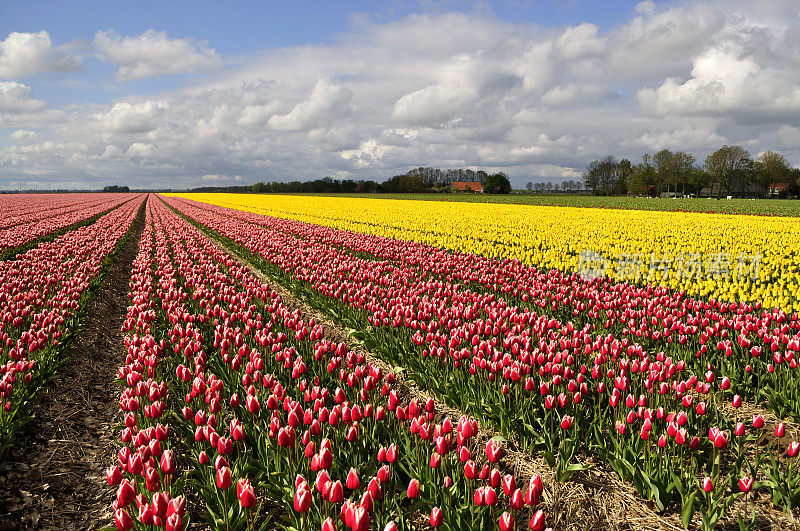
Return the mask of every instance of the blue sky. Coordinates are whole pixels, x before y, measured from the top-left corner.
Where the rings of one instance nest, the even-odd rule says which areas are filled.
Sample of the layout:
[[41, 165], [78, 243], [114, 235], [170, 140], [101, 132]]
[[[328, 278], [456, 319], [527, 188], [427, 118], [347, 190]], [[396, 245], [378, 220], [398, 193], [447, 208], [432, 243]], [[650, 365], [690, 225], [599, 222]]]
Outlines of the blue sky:
[[99, 185], [110, 179], [148, 186], [182, 186], [312, 178], [325, 176], [382, 179], [419, 165], [505, 170], [515, 182], [575, 179], [591, 159], [611, 154], [636, 160], [663, 147], [691, 151], [701, 160], [722, 143], [740, 143], [755, 155], [769, 148], [781, 151], [794, 163], [800, 162], [800, 37], [800, 14], [794, 1], [711, 0], [690, 2], [503, 1], [491, 2], [99, 2], [8, 2], [0, 4], [0, 188]]

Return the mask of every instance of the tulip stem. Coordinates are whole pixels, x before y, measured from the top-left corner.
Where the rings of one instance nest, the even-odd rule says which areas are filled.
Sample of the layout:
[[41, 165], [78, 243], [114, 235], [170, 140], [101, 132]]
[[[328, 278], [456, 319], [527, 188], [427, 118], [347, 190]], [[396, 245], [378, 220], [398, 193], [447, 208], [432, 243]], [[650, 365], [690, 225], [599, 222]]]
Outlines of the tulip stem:
[[229, 529], [228, 516], [227, 499], [227, 495], [226, 491], [223, 491], [223, 496], [224, 516], [224, 520], [226, 531], [230, 530]]

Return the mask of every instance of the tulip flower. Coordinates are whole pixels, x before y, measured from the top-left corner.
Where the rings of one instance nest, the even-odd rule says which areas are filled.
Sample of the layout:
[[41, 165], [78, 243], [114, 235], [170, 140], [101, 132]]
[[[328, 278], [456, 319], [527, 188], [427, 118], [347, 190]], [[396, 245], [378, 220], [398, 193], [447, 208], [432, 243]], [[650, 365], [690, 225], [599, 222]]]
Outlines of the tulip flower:
[[512, 514], [508, 511], [504, 511], [501, 515], [498, 522], [498, 526], [501, 531], [512, 531], [514, 528], [514, 519]]
[[347, 489], [354, 490], [359, 488], [361, 484], [360, 480], [358, 476], [358, 473], [356, 469], [351, 467], [351, 468], [347, 476], [346, 483]]
[[788, 446], [787, 451], [787, 455], [790, 457], [794, 457], [798, 455], [798, 451], [800, 451], [800, 442], [794, 441], [792, 441]]
[[418, 497], [420, 492], [420, 483], [417, 479], [413, 478], [409, 481], [407, 489], [407, 497], [414, 499]]
[[114, 513], [114, 517], [115, 525], [118, 531], [128, 531], [134, 527], [134, 523], [131, 517], [127, 511], [123, 508], [118, 508]]
[[132, 484], [126, 479], [123, 479], [119, 485], [117, 493], [117, 507], [124, 507], [131, 503], [134, 499], [136, 494]]
[[443, 523], [443, 515], [441, 510], [437, 507], [433, 507], [430, 514], [430, 525], [435, 528], [440, 527]]
[[241, 507], [248, 509], [253, 508], [256, 504], [256, 498], [254, 490], [248, 479], [239, 479], [237, 482], [237, 496], [240, 502]]
[[742, 477], [738, 480], [738, 484], [740, 491], [744, 493], [748, 493], [752, 489], [753, 483], [753, 478]]
[[312, 500], [310, 491], [306, 484], [305, 488], [300, 488], [296, 490], [294, 498], [294, 507], [295, 511], [302, 513], [306, 513], [309, 509], [311, 505]]
[[529, 523], [529, 529], [532, 531], [544, 531], [546, 523], [546, 519], [545, 514], [543, 510], [539, 509], [532, 517]]
[[217, 470], [216, 478], [216, 482], [217, 488], [224, 490], [229, 488], [232, 482], [231, 477], [231, 470], [227, 466], [223, 466]]
[[120, 484], [122, 480], [122, 474], [118, 466], [115, 465], [106, 469], [106, 476], [107, 482], [109, 486], [116, 486]]

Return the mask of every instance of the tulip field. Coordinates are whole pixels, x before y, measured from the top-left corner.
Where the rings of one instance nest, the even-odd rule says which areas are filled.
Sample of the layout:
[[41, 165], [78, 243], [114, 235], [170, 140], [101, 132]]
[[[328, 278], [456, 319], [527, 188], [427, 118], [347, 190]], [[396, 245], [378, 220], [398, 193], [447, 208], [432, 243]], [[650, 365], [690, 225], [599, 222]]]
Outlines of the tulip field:
[[[108, 453], [103, 481], [110, 529], [333, 530], [634, 529], [795, 528], [800, 512], [800, 380], [797, 376], [800, 345], [800, 218], [500, 204], [304, 196], [205, 194], [70, 194], [2, 201], [0, 279], [2, 362], [0, 373], [0, 450], [5, 454], [31, 419], [32, 404], [65, 362], [92, 292], [103, 288], [104, 273], [123, 242], [134, 246], [121, 335], [114, 336], [119, 354], [114, 404], [116, 451]], [[603, 513], [603, 499], [620, 501], [647, 517], [623, 522]], [[567, 493], [581, 491], [585, 498], [583, 514], [568, 506]]]

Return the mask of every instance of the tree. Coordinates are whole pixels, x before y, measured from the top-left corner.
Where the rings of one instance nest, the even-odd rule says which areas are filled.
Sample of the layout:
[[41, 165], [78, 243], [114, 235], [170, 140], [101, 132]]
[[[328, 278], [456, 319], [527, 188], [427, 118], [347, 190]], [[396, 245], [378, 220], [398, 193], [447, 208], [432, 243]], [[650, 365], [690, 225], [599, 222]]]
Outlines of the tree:
[[654, 176], [654, 194], [659, 197], [665, 186], [668, 188], [674, 183], [675, 167], [674, 153], [667, 149], [663, 149], [652, 156], [652, 163], [655, 171]]
[[610, 155], [602, 159], [590, 162], [583, 174], [583, 179], [587, 189], [591, 189], [594, 195], [610, 195], [613, 191], [618, 179], [619, 164], [613, 156]]
[[526, 183], [526, 188], [528, 192], [532, 191], [533, 187], [533, 183], [529, 181], [529, 182]]
[[617, 179], [613, 191], [615, 195], [626, 195], [628, 190], [628, 186], [632, 171], [632, 165], [629, 159], [623, 159], [619, 161], [617, 172]]
[[711, 178], [711, 182], [718, 184], [717, 197], [720, 197], [723, 188], [728, 196], [742, 192], [747, 185], [751, 181], [753, 162], [748, 151], [739, 146], [724, 146], [705, 158], [705, 168]]
[[765, 195], [769, 195], [774, 185], [778, 183], [788, 183], [790, 175], [790, 167], [785, 157], [774, 151], [767, 151], [762, 154], [754, 165], [754, 170], [756, 179], [765, 189]]
[[673, 153], [673, 166], [675, 173], [676, 192], [678, 185], [681, 185], [681, 192], [684, 196], [686, 193], [686, 188], [689, 183], [690, 178], [693, 172], [696, 168], [695, 165], [696, 159], [693, 155], [680, 151]]
[[484, 193], [507, 194], [511, 191], [511, 185], [509, 180], [505, 174], [501, 172], [489, 175], [485, 178], [484, 189]]
[[637, 195], [649, 194], [656, 179], [655, 175], [656, 171], [652, 163], [652, 155], [645, 154], [641, 163], [632, 167], [628, 187], [629, 191]]
[[103, 192], [110, 193], [126, 193], [130, 191], [129, 187], [127, 186], [111, 185], [109, 186], [105, 186], [103, 190]]

